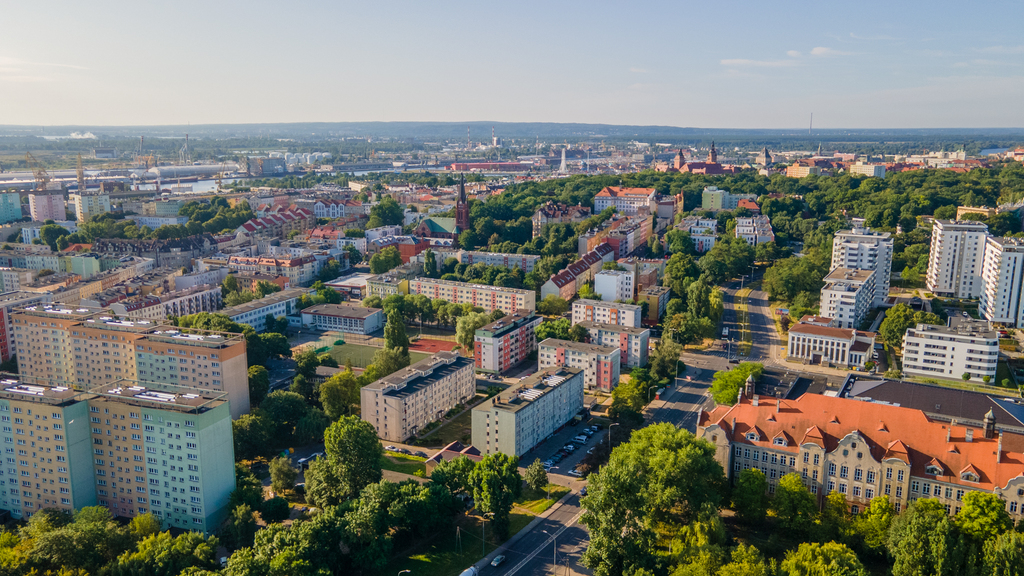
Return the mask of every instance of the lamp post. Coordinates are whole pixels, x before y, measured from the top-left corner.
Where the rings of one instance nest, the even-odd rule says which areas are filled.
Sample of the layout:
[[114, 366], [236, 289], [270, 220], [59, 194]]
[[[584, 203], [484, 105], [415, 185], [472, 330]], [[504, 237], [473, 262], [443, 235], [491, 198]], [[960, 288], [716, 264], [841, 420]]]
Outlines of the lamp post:
[[551, 536], [553, 544], [553, 565], [557, 567], [557, 546], [556, 537], [554, 533], [550, 533], [543, 529], [542, 532]]
[[649, 399], [649, 404], [651, 401], [651, 391], [652, 391], [657, 388], [658, 388], [658, 385], [654, 385], [650, 387], [649, 388], [649, 395], [648, 393]]
[[610, 458], [610, 454], [612, 446], [611, 447], [612, 433], [611, 428], [615, 426], [619, 425], [619, 423], [613, 423], [609, 425], [608, 432], [609, 455], [609, 460]]
[[493, 516], [493, 512], [489, 512], [482, 515], [482, 555], [486, 557], [486, 545], [485, 528], [487, 516], [489, 515]]

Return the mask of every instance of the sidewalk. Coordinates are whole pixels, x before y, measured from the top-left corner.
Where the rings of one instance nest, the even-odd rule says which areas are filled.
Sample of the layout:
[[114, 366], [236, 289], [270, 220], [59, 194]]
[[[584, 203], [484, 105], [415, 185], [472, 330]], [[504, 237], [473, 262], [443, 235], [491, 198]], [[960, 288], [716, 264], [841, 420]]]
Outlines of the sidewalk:
[[517, 533], [513, 535], [505, 542], [478, 562], [473, 565], [478, 571], [490, 564], [494, 557], [502, 553], [515, 544], [544, 520], [548, 518], [553, 512], [561, 507], [567, 499], [575, 494], [570, 487], [570, 491], [557, 502], [540, 515], [536, 516], [529, 524]]

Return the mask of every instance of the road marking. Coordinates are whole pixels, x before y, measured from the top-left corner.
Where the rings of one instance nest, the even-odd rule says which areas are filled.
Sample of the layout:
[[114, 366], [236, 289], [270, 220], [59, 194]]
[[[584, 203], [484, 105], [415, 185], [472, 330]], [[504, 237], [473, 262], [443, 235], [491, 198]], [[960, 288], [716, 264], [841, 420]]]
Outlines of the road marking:
[[529, 555], [525, 558], [510, 571], [506, 573], [506, 576], [512, 576], [540, 553], [541, 549], [545, 548], [547, 544], [561, 534], [575, 523], [583, 513], [582, 509], [579, 513], [552, 535], [547, 538], [544, 543], [539, 546]]

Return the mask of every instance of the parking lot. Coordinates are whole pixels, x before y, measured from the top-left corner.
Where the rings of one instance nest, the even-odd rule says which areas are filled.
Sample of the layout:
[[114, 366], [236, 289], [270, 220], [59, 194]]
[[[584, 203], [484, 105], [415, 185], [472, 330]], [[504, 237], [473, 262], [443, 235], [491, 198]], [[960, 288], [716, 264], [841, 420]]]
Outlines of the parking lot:
[[[577, 442], [572, 440], [594, 425], [593, 420], [589, 419], [575, 425], [567, 424], [560, 430], [556, 431], [552, 436], [539, 444], [520, 458], [520, 465], [523, 469], [539, 458], [543, 462], [558, 458], [559, 462], [552, 462], [552, 466], [547, 470], [549, 474], [561, 475], [571, 478], [577, 477], [572, 472], [588, 451], [602, 441], [606, 441], [607, 430], [603, 429], [597, 430], [583, 442]], [[563, 452], [564, 456], [557, 455], [569, 443], [577, 446], [572, 452]]]

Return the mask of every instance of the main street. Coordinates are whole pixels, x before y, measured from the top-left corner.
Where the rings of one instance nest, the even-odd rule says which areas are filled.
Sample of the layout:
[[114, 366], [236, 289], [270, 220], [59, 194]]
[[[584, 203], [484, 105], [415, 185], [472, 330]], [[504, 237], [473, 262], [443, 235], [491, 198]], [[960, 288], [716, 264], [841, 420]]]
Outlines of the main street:
[[585, 529], [578, 521], [582, 510], [579, 505], [580, 497], [577, 490], [546, 518], [542, 520], [511, 546], [500, 553], [506, 557], [505, 562], [498, 567], [484, 566], [479, 573], [485, 576], [541, 576], [564, 573], [568, 561], [568, 573], [590, 575], [591, 571], [579, 564], [580, 556], [589, 543], [589, 535]]

